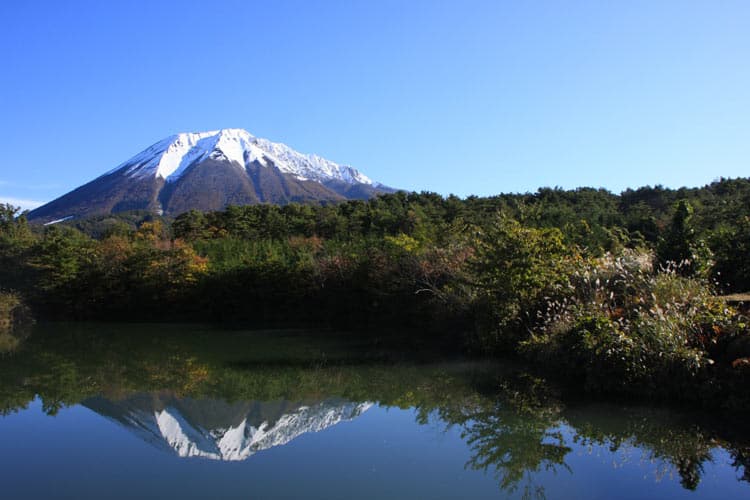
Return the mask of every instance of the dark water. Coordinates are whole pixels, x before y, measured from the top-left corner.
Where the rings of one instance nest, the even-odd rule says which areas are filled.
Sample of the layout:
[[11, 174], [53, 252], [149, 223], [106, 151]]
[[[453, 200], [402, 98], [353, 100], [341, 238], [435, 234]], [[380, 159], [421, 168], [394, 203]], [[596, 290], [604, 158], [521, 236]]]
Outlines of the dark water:
[[39, 328], [13, 351], [0, 356], [0, 496], [4, 498], [648, 498], [750, 498], [750, 443], [743, 427], [724, 415], [699, 415], [650, 407], [570, 401], [549, 382], [507, 364], [447, 359], [399, 342], [397, 336], [375, 339], [353, 335], [290, 331], [248, 331], [179, 326], [48, 325]]

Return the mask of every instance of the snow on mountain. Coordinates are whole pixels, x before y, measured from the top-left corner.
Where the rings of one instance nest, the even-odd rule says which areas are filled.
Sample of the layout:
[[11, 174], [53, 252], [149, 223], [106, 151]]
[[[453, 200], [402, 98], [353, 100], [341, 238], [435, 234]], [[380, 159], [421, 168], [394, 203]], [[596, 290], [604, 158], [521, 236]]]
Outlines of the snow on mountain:
[[173, 450], [179, 457], [199, 457], [217, 460], [232, 461], [243, 460], [260, 451], [285, 444], [304, 433], [318, 432], [344, 421], [349, 421], [359, 416], [370, 408], [374, 403], [330, 402], [323, 401], [312, 406], [300, 406], [294, 411], [281, 415], [273, 423], [266, 420], [254, 424], [247, 415], [238, 425], [207, 429], [196, 423], [191, 423], [178, 408], [171, 406], [151, 411], [131, 408], [118, 416], [116, 420], [124, 424], [145, 440], [157, 446]]
[[297, 177], [320, 181], [327, 180], [339, 180], [350, 184], [359, 183], [372, 185], [374, 181], [350, 166], [343, 166], [316, 155], [307, 155], [299, 153], [282, 143], [274, 143], [264, 139], [256, 138], [255, 142], [259, 147], [284, 164], [280, 169]]
[[213, 131], [194, 133], [181, 133], [167, 138], [153, 145], [104, 175], [122, 171], [133, 178], [159, 177], [169, 182], [177, 181], [189, 166], [208, 158], [229, 160], [244, 169], [247, 165], [256, 162], [264, 166], [273, 165], [283, 172], [302, 180], [313, 180], [319, 182], [338, 181], [350, 184], [358, 184], [374, 185], [373, 181], [363, 174], [350, 166], [340, 165], [316, 155], [302, 154], [281, 143], [276, 143], [257, 137], [242, 129], [223, 129]]
[[208, 211], [224, 210], [228, 205], [238, 206], [268, 203], [283, 205], [291, 203], [334, 203], [346, 200], [366, 200], [381, 194], [396, 192], [393, 188], [375, 182], [354, 168], [336, 163], [315, 155], [302, 154], [285, 145], [258, 138], [243, 129], [223, 129], [205, 132], [176, 134], [158, 142], [101, 176], [31, 211], [28, 215], [29, 221], [42, 224], [55, 221], [138, 210], [174, 217], [191, 210]]

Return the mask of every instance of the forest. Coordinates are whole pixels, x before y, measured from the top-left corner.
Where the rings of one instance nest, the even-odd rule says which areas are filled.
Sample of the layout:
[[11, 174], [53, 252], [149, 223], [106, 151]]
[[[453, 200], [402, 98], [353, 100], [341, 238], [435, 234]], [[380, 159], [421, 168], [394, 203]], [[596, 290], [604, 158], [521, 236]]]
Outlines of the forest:
[[511, 356], [565, 378], [593, 393], [668, 399], [703, 406], [750, 409], [745, 385], [750, 381], [750, 335], [742, 299], [750, 287], [750, 179], [721, 179], [701, 188], [644, 187], [615, 194], [603, 189], [543, 188], [534, 193], [461, 198], [430, 193], [394, 193], [369, 200], [323, 205], [249, 205], [208, 213], [190, 211], [170, 220], [137, 211], [41, 226], [30, 224], [15, 206], [0, 206], [0, 317], [6, 325], [22, 324], [30, 316], [39, 321], [177, 321], [279, 326], [320, 326], [357, 331], [366, 336], [384, 330], [428, 338], [437, 345], [479, 356]]

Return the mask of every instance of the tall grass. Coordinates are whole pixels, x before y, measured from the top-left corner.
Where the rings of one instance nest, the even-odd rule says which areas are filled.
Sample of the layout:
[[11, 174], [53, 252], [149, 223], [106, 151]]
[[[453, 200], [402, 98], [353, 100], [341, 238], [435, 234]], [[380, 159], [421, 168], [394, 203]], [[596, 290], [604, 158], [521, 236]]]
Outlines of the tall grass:
[[694, 390], [715, 372], [717, 362], [728, 368], [726, 348], [735, 339], [749, 336], [745, 320], [721, 299], [713, 294], [711, 286], [704, 280], [681, 275], [679, 266], [672, 265], [655, 271], [651, 255], [627, 250], [617, 256], [607, 255], [602, 258], [583, 261], [571, 275], [569, 288], [556, 297], [550, 297], [536, 313], [538, 320], [529, 337], [518, 346], [521, 354], [529, 359], [579, 380], [586, 389], [599, 392], [613, 390], [635, 394], [668, 395], [683, 399], [681, 392]]

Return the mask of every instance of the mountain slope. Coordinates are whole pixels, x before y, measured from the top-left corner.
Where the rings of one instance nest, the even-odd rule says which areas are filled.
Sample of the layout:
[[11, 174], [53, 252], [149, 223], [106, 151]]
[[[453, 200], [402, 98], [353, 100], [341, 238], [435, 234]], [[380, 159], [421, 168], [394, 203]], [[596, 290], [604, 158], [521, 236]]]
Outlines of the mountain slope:
[[158, 142], [96, 179], [30, 212], [29, 220], [44, 222], [131, 210], [146, 210], [173, 216], [191, 209], [220, 210], [229, 205], [240, 205], [266, 202], [280, 204], [295, 202], [333, 202], [349, 199], [364, 199], [393, 190], [372, 180], [352, 167], [338, 164], [317, 156], [299, 153], [285, 145], [258, 138], [241, 129], [224, 129], [216, 131], [178, 134]]

